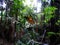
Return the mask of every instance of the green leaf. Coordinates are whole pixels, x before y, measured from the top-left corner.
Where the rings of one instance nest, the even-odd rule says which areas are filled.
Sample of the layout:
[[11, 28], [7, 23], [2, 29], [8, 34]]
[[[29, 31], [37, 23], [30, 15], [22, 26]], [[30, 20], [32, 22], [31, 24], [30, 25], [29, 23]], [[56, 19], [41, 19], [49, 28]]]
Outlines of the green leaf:
[[47, 32], [48, 35], [56, 34], [57, 33], [51, 32]]

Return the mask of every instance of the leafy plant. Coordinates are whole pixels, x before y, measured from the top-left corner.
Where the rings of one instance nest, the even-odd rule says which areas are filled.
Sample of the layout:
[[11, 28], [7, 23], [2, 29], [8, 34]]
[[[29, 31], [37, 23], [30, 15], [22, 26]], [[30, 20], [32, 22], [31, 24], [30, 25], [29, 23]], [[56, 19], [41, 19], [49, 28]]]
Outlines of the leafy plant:
[[48, 37], [52, 36], [50, 35], [55, 35], [57, 33], [51, 32], [47, 32]]
[[60, 25], [60, 20], [59, 20], [54, 24], [59, 25]]
[[53, 17], [54, 17], [55, 10], [58, 8], [50, 6], [49, 7], [45, 7], [44, 10], [45, 20], [43, 21], [47, 22]]

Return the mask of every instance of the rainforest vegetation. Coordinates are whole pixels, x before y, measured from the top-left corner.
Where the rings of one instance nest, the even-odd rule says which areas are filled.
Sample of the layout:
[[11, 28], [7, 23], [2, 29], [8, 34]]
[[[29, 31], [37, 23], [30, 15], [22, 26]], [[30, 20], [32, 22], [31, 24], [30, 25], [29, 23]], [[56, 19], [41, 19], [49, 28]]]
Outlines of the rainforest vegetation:
[[0, 45], [60, 45], [60, 0], [0, 0]]

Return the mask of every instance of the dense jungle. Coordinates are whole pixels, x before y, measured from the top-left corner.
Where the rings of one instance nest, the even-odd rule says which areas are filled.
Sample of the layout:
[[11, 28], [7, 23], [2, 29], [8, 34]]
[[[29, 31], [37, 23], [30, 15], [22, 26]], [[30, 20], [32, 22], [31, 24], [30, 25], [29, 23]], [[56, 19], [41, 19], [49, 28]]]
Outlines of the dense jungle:
[[60, 0], [0, 0], [0, 45], [60, 45]]

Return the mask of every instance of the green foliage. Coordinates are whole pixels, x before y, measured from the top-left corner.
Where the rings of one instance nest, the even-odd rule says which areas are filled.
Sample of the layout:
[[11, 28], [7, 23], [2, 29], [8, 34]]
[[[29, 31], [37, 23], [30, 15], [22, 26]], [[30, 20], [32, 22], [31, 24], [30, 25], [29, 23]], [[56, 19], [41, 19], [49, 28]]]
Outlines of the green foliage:
[[60, 20], [59, 20], [54, 24], [59, 25], [60, 25]]
[[56, 0], [51, 0], [54, 2]]
[[52, 36], [50, 35], [55, 35], [57, 33], [51, 32], [47, 32], [48, 37]]
[[50, 6], [49, 7], [45, 7], [44, 9], [45, 21], [43, 22], [47, 22], [53, 17], [54, 17], [55, 10], [57, 9], [57, 8]]
[[[11, 8], [10, 14], [13, 15], [17, 15], [15, 14], [19, 15], [20, 14], [20, 10], [22, 10], [24, 8], [22, 0], [21, 1], [19, 0], [14, 0], [13, 3], [14, 1], [13, 5], [9, 8]], [[23, 0], [23, 1], [24, 1], [25, 0]]]
[[[13, 1], [13, 5], [10, 8], [9, 16], [15, 17], [14, 18], [18, 18], [16, 19], [17, 22], [16, 22], [16, 27], [17, 29], [16, 29], [18, 33], [23, 26], [25, 28], [24, 26], [25, 26], [26, 19], [24, 18], [25, 16], [32, 16], [32, 18], [34, 18], [35, 19], [36, 14], [34, 14], [33, 8], [27, 6], [24, 6], [23, 1], [25, 1], [25, 0], [15, 0]], [[52, 6], [45, 7], [43, 13], [38, 14], [39, 19], [41, 18], [39, 16], [40, 16], [40, 14], [43, 16], [44, 15], [45, 16], [45, 20], [44, 20], [45, 23], [47, 23], [52, 17], [54, 17], [55, 14], [54, 13], [55, 13], [55, 10], [58, 8], [52, 7]], [[22, 45], [26, 45], [24, 43], [27, 43], [29, 41], [29, 39], [34, 39], [35, 40], [39, 36], [34, 32], [32, 31], [31, 32], [28, 32], [26, 33], [27, 34], [27, 33], [31, 33], [28, 35], [26, 36], [26, 35], [22, 36], [21, 40], [22, 40], [22, 42], [24, 42], [24, 43], [21, 43]], [[53, 32], [47, 32], [49, 38], [53, 34], [55, 35], [56, 33]], [[58, 25], [60, 24], [60, 20], [58, 20], [56, 23]], [[7, 24], [5, 24], [6, 26], [5, 26], [8, 29], [8, 25]], [[40, 23], [41, 27], [43, 27], [43, 25], [42, 25]], [[46, 0], [43, 0], [43, 1], [46, 1]], [[18, 45], [17, 43], [16, 45]], [[43, 23], [42, 21], [41, 21]], [[26, 31], [24, 30], [24, 31]], [[35, 20], [34, 21], [35, 21]], [[40, 20], [39, 20], [40, 21]], [[18, 21], [19, 21], [19, 22]], [[26, 29], [27, 30], [27, 29]], [[43, 30], [43, 29], [42, 30]], [[60, 33], [59, 33], [60, 34]], [[30, 36], [30, 37], [29, 37]]]
[[[13, 3], [10, 8], [9, 16], [14, 17], [15, 18], [17, 22], [16, 21], [17, 25], [16, 23], [17, 30], [20, 30], [18, 28], [20, 24], [20, 28], [24, 27], [25, 25], [26, 19], [23, 17], [27, 16], [31, 16], [30, 15], [34, 18], [36, 16], [33, 16], [33, 14], [36, 15], [32, 12], [34, 12], [32, 8], [27, 6], [24, 6], [23, 1], [26, 1], [24, 0], [13, 0]], [[19, 20], [19, 24], [18, 22]]]
[[47, 16], [49, 14], [53, 14], [56, 9], [57, 8], [53, 7], [49, 6], [50, 7], [46, 7], [44, 8], [44, 12]]
[[46, 2], [46, 0], [41, 0], [44, 2]]

